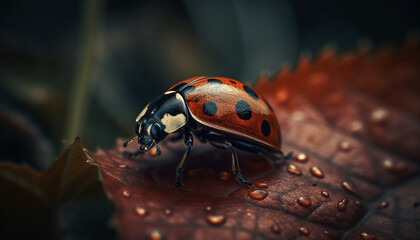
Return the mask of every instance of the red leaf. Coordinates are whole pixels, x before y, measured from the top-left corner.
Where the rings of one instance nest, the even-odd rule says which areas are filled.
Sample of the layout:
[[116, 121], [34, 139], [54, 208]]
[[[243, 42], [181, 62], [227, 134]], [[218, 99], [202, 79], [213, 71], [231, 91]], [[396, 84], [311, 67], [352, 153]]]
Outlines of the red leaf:
[[258, 186], [258, 191], [254, 192], [238, 184], [230, 173], [230, 153], [197, 143], [193, 146], [184, 178], [185, 187], [181, 189], [172, 187], [175, 179], [175, 168], [185, 149], [182, 143], [162, 145], [162, 156], [156, 157], [149, 153], [134, 159], [122, 157], [122, 141], [117, 142], [117, 148], [106, 151], [100, 150], [93, 154], [101, 167], [108, 192], [119, 208], [114, 218], [123, 239], [141, 238], [194, 239], [294, 239], [306, 236], [312, 239], [359, 239], [400, 239], [414, 238], [420, 235], [420, 193], [419, 189], [420, 105], [420, 46], [411, 38], [398, 53], [388, 50], [373, 54], [365, 50], [337, 57], [331, 50], [325, 51], [315, 63], [302, 59], [295, 73], [284, 71], [275, 76], [273, 84], [262, 78], [257, 88], [273, 106], [281, 124], [285, 152], [295, 151], [295, 158], [273, 168], [262, 156], [241, 152], [239, 156], [243, 176]]

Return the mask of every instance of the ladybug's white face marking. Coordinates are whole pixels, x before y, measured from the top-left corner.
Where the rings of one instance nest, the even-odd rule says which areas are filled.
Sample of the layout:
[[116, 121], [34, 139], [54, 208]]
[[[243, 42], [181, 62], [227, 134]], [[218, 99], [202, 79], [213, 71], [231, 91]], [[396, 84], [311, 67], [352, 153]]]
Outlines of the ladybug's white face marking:
[[[137, 122], [144, 116], [148, 109], [149, 103], [139, 114], [136, 119], [136, 123]], [[139, 131], [140, 133], [140, 130]]]
[[183, 97], [180, 95], [182, 94], [176, 93], [175, 97], [177, 97], [175, 98], [181, 101], [184, 101]]
[[174, 132], [185, 125], [187, 120], [186, 121], [186, 116], [182, 113], [180, 113], [174, 116], [169, 114], [170, 113], [166, 113], [161, 120], [162, 123], [165, 127], [164, 131], [168, 133], [170, 133]]

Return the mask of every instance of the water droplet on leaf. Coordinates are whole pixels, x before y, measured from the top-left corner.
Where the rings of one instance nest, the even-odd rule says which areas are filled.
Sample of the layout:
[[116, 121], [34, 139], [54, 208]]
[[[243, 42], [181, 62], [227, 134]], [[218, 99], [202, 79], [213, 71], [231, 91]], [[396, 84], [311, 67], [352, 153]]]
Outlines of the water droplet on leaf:
[[160, 240], [164, 239], [164, 235], [161, 231], [157, 230], [153, 230], [150, 234], [150, 240]]
[[309, 234], [309, 230], [307, 228], [303, 227], [301, 227], [300, 229], [299, 227], [299, 232], [304, 235], [308, 235]]
[[359, 201], [355, 201], [355, 203], [359, 208], [363, 208], [364, 206], [362, 205], [364, 204]]
[[325, 191], [322, 191], [321, 194], [323, 197], [328, 198], [329, 198], [329, 193]]
[[146, 216], [148, 212], [147, 209], [146, 209], [142, 207], [136, 207], [136, 211], [135, 209], [137, 215], [141, 217], [142, 217]]
[[256, 186], [260, 188], [268, 188], [268, 184], [264, 182], [258, 181], [255, 183], [255, 187]]
[[353, 121], [349, 126], [349, 130], [352, 132], [356, 132], [361, 130], [363, 128], [363, 124], [359, 121]]
[[168, 216], [172, 214], [172, 210], [168, 209], [165, 209], [164, 212], [164, 214]]
[[383, 202], [379, 203], [378, 208], [379, 210], [382, 209], [386, 208], [389, 204], [387, 201], [381, 201]]
[[344, 152], [347, 152], [351, 150], [351, 144], [347, 141], [342, 141], [339, 145], [339, 149]]
[[386, 110], [382, 109], [378, 109], [374, 111], [371, 114], [370, 120], [375, 123], [380, 123], [385, 121], [386, 119], [388, 114]]
[[363, 231], [360, 235], [360, 237], [364, 240], [375, 240], [377, 239], [375, 235], [370, 233], [364, 232]]
[[131, 193], [129, 191], [125, 190], [123, 192], [123, 196], [127, 197], [131, 197]]
[[264, 190], [256, 189], [252, 189], [248, 191], [248, 195], [252, 198], [257, 200], [261, 200], [265, 199], [268, 195], [268, 192]]
[[313, 166], [310, 170], [311, 174], [316, 177], [321, 178], [325, 177], [324, 176], [324, 175], [321, 169], [320, 170], [317, 166]]
[[296, 160], [300, 162], [304, 162], [308, 160], [308, 159], [307, 155], [303, 153], [299, 153], [296, 157]]
[[225, 216], [221, 215], [208, 215], [206, 218], [207, 222], [211, 224], [212, 225], [222, 225], [226, 220]]
[[343, 211], [347, 209], [346, 208], [348, 201], [345, 197], [344, 199], [337, 204], [337, 208], [339, 211]]
[[343, 188], [349, 192], [351, 193], [355, 193], [354, 189], [350, 183], [346, 181], [343, 181], [342, 184]]
[[288, 172], [296, 175], [302, 175], [302, 173], [295, 165], [291, 164], [289, 166], [288, 164], [287, 170]]
[[278, 224], [275, 224], [271, 227], [271, 231], [276, 234], [278, 234], [282, 231], [281, 230]]
[[388, 158], [382, 162], [382, 167], [383, 165], [384, 169], [396, 175], [399, 174], [405, 170], [405, 164], [400, 162], [401, 163], [395, 163], [392, 159]]
[[310, 207], [311, 206], [311, 202], [310, 199], [305, 196], [302, 196], [298, 198], [297, 203], [302, 206], [306, 207]]

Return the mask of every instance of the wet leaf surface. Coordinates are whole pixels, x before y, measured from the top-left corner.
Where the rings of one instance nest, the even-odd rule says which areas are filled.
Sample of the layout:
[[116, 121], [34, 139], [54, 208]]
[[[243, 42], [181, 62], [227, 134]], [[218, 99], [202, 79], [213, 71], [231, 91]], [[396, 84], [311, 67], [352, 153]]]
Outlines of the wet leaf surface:
[[230, 172], [230, 153], [218, 150], [195, 140], [184, 176], [184, 189], [173, 188], [176, 165], [181, 158], [185, 147], [182, 143], [161, 143], [162, 155], [156, 156], [150, 153], [131, 159], [123, 157], [122, 141], [118, 141], [115, 149], [97, 151], [93, 155], [100, 165], [108, 193], [119, 207], [114, 219], [122, 239], [336, 239], [413, 239], [420, 236], [420, 178], [418, 173], [420, 165], [420, 94], [420, 49], [417, 41], [409, 39], [399, 51], [382, 50], [374, 54], [364, 48], [350, 54], [337, 56], [331, 49], [325, 50], [315, 63], [303, 58], [295, 72], [281, 71], [271, 82], [263, 78], [256, 89], [264, 95], [274, 108], [282, 127], [283, 152], [293, 151], [295, 158], [273, 167], [261, 156], [242, 152], [238, 153], [243, 176], [257, 186], [257, 191], [240, 186]]
[[106, 197], [99, 179], [99, 172], [97, 167], [87, 163], [90, 158], [86, 153], [78, 137], [75, 142], [64, 150], [45, 172], [41, 173], [29, 167], [6, 162], [0, 162], [0, 235], [2, 239], [29, 239], [35, 237], [46, 239], [71, 238], [90, 238], [95, 237], [112, 238], [113, 232], [107, 225], [114, 206]]

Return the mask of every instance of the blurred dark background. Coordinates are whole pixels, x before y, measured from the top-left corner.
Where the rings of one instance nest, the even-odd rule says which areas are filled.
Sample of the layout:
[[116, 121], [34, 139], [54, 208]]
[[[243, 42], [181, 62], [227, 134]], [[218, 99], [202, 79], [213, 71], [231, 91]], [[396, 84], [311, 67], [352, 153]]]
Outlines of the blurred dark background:
[[273, 75], [281, 66], [293, 67], [302, 53], [310, 54], [315, 57], [325, 45], [334, 46], [340, 52], [356, 49], [359, 44], [369, 44], [374, 48], [387, 44], [398, 46], [409, 32], [419, 30], [420, 16], [419, 1], [277, 1], [230, 0], [222, 1], [197, 1], [193, 0], [175, 1], [160, 0], [148, 1], [127, 1], [103, 0], [81, 1], [67, 0], [19, 1], [2, 2], [0, 9], [0, 82], [1, 160], [25, 162], [39, 169], [44, 169], [63, 147], [62, 140], [73, 141], [76, 136], [80, 136], [85, 146], [91, 150], [112, 147], [117, 137], [133, 137], [134, 119], [146, 104], [176, 82], [195, 75], [221, 75], [234, 78], [252, 84], [261, 73]]

